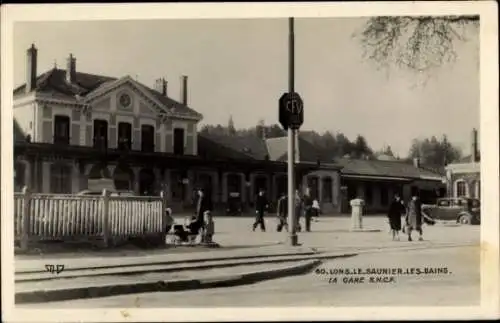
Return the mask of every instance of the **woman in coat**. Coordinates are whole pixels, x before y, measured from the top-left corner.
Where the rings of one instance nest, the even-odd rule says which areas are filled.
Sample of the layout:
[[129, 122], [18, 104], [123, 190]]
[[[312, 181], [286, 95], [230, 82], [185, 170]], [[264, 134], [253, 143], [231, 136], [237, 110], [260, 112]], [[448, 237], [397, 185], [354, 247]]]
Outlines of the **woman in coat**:
[[389, 207], [388, 214], [389, 221], [392, 234], [392, 240], [399, 240], [399, 232], [401, 229], [401, 217], [406, 211], [405, 207], [402, 201], [399, 196], [400, 195], [395, 195], [395, 196]]
[[417, 196], [413, 196], [411, 201], [409, 202], [407, 216], [407, 227], [408, 241], [413, 241], [411, 236], [413, 229], [419, 233], [419, 241], [423, 241], [422, 220], [422, 214], [421, 203]]

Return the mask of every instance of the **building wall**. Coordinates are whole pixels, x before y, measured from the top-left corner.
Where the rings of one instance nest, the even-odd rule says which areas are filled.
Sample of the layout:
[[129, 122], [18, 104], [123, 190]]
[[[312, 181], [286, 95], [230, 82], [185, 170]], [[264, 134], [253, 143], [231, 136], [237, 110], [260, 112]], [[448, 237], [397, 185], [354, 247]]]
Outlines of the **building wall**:
[[[443, 189], [446, 185], [439, 181], [417, 180], [410, 183], [391, 182], [369, 181], [357, 180], [351, 178], [343, 181], [342, 185], [346, 187], [348, 191], [351, 186], [356, 192], [356, 197], [363, 199], [365, 202], [365, 211], [368, 213], [386, 213], [389, 205], [395, 194], [401, 194], [404, 201], [410, 200], [413, 187], [421, 191], [423, 190], [436, 192], [436, 190]], [[344, 205], [341, 210], [345, 213], [351, 212], [349, 203], [352, 197], [346, 196], [343, 200]], [[368, 197], [368, 190], [371, 190], [371, 201]]]
[[[318, 195], [317, 197], [324, 213], [335, 213], [340, 212], [340, 172], [333, 170], [318, 170], [307, 175], [303, 177], [302, 181], [302, 185], [304, 188], [308, 187], [308, 179], [314, 177], [318, 179]], [[324, 190], [326, 189], [325, 186], [328, 182], [327, 179], [331, 179], [331, 200], [325, 200]]]
[[[479, 162], [475, 163], [451, 164], [447, 166], [448, 176], [448, 184], [449, 196], [454, 197], [460, 197], [458, 190], [458, 185], [465, 185], [465, 195], [460, 195], [465, 197], [480, 198], [481, 196], [481, 191], [480, 164]], [[463, 183], [465, 184], [458, 184]]]
[[31, 136], [32, 140], [34, 139], [35, 119], [36, 105], [34, 102], [29, 102], [22, 105], [16, 106], [14, 107], [13, 112], [14, 118], [17, 122], [24, 134]]
[[[185, 130], [185, 155], [197, 155], [197, 140], [196, 121], [173, 117], [162, 124], [153, 106], [147, 102], [143, 94], [134, 89], [130, 85], [124, 84], [116, 89], [90, 102], [91, 108], [89, 112], [80, 111], [74, 106], [67, 105], [63, 103], [46, 103], [38, 105], [38, 119], [35, 114], [37, 109], [35, 104], [30, 112], [27, 108], [19, 107], [18, 118], [25, 129], [31, 120], [38, 121], [40, 131], [38, 136], [32, 136], [35, 142], [53, 143], [54, 119], [56, 115], [66, 116], [70, 118], [70, 143], [74, 145], [93, 146], [94, 120], [102, 120], [108, 122], [108, 148], [117, 148], [118, 128], [118, 122], [129, 122], [132, 126], [132, 150], [141, 150], [141, 125], [152, 125], [155, 130], [154, 138], [155, 152], [173, 153], [173, 128], [181, 128]], [[131, 98], [131, 105], [126, 108], [119, 105], [119, 97], [123, 94], [128, 94]], [[33, 115], [31, 119], [27, 119], [31, 113]]]

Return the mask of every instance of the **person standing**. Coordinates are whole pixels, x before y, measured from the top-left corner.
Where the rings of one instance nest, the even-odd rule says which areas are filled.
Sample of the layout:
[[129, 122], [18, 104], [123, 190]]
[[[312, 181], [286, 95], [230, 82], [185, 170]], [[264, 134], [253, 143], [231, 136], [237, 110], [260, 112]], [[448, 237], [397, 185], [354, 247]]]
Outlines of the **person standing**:
[[[312, 206], [312, 216], [318, 218], [321, 212], [321, 208], [318, 199], [313, 199]], [[317, 218], [316, 221], [318, 221]]]
[[389, 207], [388, 214], [389, 223], [392, 234], [392, 240], [399, 240], [399, 232], [402, 228], [401, 223], [401, 216], [405, 213], [406, 209], [399, 195], [397, 193], [394, 198]]
[[282, 193], [280, 198], [278, 199], [277, 206], [277, 211], [276, 209], [278, 219], [277, 232], [281, 232], [284, 227], [288, 233], [288, 225], [287, 221], [288, 213], [288, 199], [286, 195], [287, 194]]
[[253, 232], [260, 224], [261, 231], [265, 232], [264, 214], [268, 207], [268, 203], [264, 190], [261, 189], [258, 194], [256, 200], [256, 216], [255, 221], [253, 225]]
[[423, 241], [422, 218], [422, 214], [421, 203], [417, 195], [414, 195], [408, 205], [407, 216], [407, 227], [408, 241], [412, 241], [412, 237], [411, 235], [414, 230], [419, 233], [419, 241]]
[[313, 212], [312, 211], [313, 199], [310, 193], [310, 189], [308, 187], [303, 197], [303, 208], [305, 224], [305, 228], [306, 232], [310, 232], [311, 220]]
[[212, 212], [213, 207], [211, 198], [211, 194], [204, 189], [200, 187], [197, 191], [196, 202], [196, 220], [198, 228], [202, 229], [202, 233], [203, 235], [203, 230], [205, 227], [205, 215], [207, 211]]
[[296, 190], [295, 193], [294, 206], [295, 204], [295, 219], [296, 231], [299, 232], [301, 231], [300, 218], [302, 217], [302, 213], [304, 209], [303, 206], [303, 200], [301, 196], [300, 195], [299, 190]]

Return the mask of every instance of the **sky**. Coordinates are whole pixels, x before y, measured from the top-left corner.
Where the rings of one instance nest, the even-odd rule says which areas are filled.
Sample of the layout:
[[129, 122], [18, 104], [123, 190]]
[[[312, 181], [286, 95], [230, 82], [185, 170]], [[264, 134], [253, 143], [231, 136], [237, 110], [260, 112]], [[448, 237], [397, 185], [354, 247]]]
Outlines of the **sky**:
[[[216, 19], [92, 21], [36, 22], [16, 23], [14, 27], [14, 86], [22, 84], [25, 79], [26, 50], [33, 42], [38, 49], [38, 75], [56, 66], [64, 69], [70, 52], [76, 58], [76, 71], [119, 77], [129, 75], [152, 88], [156, 78], [166, 77], [168, 83], [168, 95], [174, 99], [180, 99], [180, 79], [183, 74], [188, 76], [189, 106], [204, 115], [203, 124], [226, 124], [231, 115], [236, 127], [252, 127], [262, 118], [268, 124], [278, 123], [278, 99], [288, 88], [288, 21], [282, 19]], [[302, 129], [307, 130], [342, 132], [352, 140], [359, 134], [363, 135], [371, 147], [376, 150], [388, 145], [402, 157], [407, 155], [412, 139], [446, 135], [450, 141], [462, 148], [465, 155], [469, 153], [472, 127], [479, 128], [479, 88], [478, 37], [471, 37], [468, 42], [456, 42], [457, 60], [421, 77], [409, 71], [394, 69], [387, 71], [377, 69], [372, 63], [363, 58], [360, 40], [352, 36], [363, 28], [366, 18], [297, 18], [295, 22], [295, 89], [303, 97], [305, 108], [305, 119]]]

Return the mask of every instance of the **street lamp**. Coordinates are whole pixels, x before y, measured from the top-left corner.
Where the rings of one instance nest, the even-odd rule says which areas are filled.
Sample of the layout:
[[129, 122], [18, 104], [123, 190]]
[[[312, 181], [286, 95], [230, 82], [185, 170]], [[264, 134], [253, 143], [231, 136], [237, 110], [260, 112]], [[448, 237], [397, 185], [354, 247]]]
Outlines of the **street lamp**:
[[[288, 206], [290, 229], [289, 242], [292, 247], [298, 245], [297, 227], [295, 202], [296, 203], [294, 183], [295, 184], [294, 168], [295, 158], [295, 129], [289, 127], [287, 131], [288, 137], [288, 170], [287, 168], [288, 176]], [[289, 86], [288, 93], [295, 93], [294, 80], [295, 82], [294, 53], [295, 48], [294, 43], [294, 18], [290, 16], [289, 21]]]

